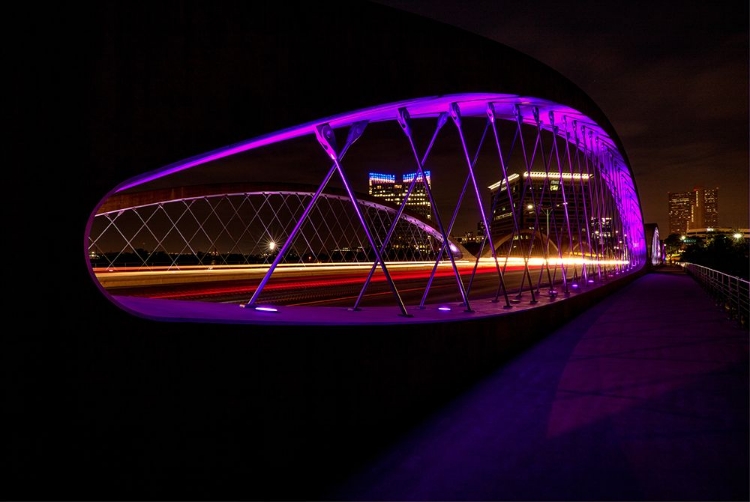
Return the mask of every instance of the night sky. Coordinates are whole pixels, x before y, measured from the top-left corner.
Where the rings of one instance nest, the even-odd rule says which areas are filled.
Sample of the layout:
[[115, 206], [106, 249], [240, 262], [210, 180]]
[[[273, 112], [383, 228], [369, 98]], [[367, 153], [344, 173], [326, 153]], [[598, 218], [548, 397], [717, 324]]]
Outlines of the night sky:
[[[496, 41], [531, 56], [571, 80], [598, 105], [618, 133], [633, 171], [642, 206], [644, 224], [657, 223], [663, 239], [668, 233], [668, 192], [689, 191], [698, 185], [719, 189], [719, 222], [722, 227], [750, 228], [748, 202], [748, 2], [734, 0], [713, 4], [691, 1], [678, 4], [663, 0], [644, 2], [586, 1], [572, 4], [545, 0], [531, 2], [390, 0], [376, 2], [439, 21]], [[298, 150], [286, 142], [282, 151], [271, 149], [262, 160], [263, 169], [248, 169], [246, 159], [240, 156], [225, 163], [225, 170], [195, 168], [164, 180], [161, 186], [232, 181], [267, 181], [283, 172], [283, 180], [318, 184], [328, 167], [322, 151], [312, 139], [310, 149]], [[432, 181], [441, 214], [451, 214], [458, 196], [452, 187], [462, 186], [464, 171], [433, 169]], [[355, 190], [367, 192], [367, 170], [401, 173], [414, 171], [407, 152], [403, 167], [387, 165], [369, 154], [361, 169], [350, 171]], [[453, 232], [456, 236], [475, 229], [479, 218], [475, 204], [470, 200], [463, 205]], [[276, 105], [272, 111], [235, 109], [237, 104], [222, 105], [217, 94], [207, 94], [218, 102], [210, 106], [232, 108], [231, 114], [247, 116], [245, 122], [282, 113], [284, 108]], [[286, 58], [305, 48], [297, 42], [284, 40]], [[232, 78], [216, 77], [216, 89], [222, 88]], [[330, 88], [337, 93], [347, 93], [347, 85], [334, 84]], [[479, 182], [486, 186], [498, 180], [494, 173]], [[210, 55], [210, 41], [201, 40], [200, 49]], [[237, 141], [251, 139], [255, 135], [238, 132]], [[279, 129], [268, 125], [259, 129], [263, 135]], [[347, 159], [347, 169], [352, 167], [357, 145]], [[177, 162], [185, 157], [164, 157], [162, 162]], [[335, 115], [352, 109], [330, 109]], [[405, 143], [394, 125], [398, 143]], [[290, 120], [284, 127], [300, 124]], [[380, 61], [388, 62], [385, 51]], [[165, 125], [172, 129], [175, 119]], [[221, 119], [206, 117], [219, 123]]]
[[599, 105], [621, 138], [633, 170], [642, 205], [645, 223], [657, 223], [665, 238], [668, 231], [667, 193], [687, 191], [698, 185], [719, 188], [720, 226], [748, 228], [748, 4], [746, 0], [719, 2], [691, 1], [599, 1], [565, 2], [542, 0], [532, 2], [479, 0], [452, 1], [414, 0], [382, 0], [378, 3], [400, 8], [479, 34], [530, 55], [570, 79]]

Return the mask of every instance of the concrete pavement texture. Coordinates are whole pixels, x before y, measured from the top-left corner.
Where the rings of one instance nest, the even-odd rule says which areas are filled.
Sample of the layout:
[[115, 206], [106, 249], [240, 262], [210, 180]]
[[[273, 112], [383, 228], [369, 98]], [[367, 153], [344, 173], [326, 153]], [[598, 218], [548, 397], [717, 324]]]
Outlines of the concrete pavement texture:
[[324, 498], [334, 500], [699, 500], [704, 501], [749, 500], [749, 411], [748, 331], [729, 319], [702, 287], [679, 267], [664, 267], [647, 274], [622, 288], [515, 358], [411, 430]]

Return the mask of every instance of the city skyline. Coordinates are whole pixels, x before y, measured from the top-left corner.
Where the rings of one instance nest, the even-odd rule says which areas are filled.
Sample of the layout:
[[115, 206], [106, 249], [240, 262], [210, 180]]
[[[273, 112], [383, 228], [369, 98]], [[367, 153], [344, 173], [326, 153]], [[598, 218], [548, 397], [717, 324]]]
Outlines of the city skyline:
[[[471, 31], [526, 53], [569, 78], [596, 102], [611, 122], [621, 139], [631, 167], [641, 203], [644, 224], [657, 224], [663, 235], [669, 232], [668, 194], [691, 187], [696, 183], [719, 188], [722, 195], [721, 226], [744, 228], [749, 227], [748, 214], [747, 25], [737, 21], [736, 13], [747, 9], [732, 2], [716, 7], [689, 4], [686, 9], [670, 19], [662, 33], [652, 24], [651, 16], [641, 16], [638, 3], [626, 6], [602, 1], [581, 20], [580, 12], [545, 2], [537, 6], [534, 15], [517, 4], [498, 12], [496, 3], [473, 0], [466, 2], [380, 2]], [[318, 144], [313, 144], [304, 153], [284, 151], [293, 158], [280, 169], [282, 156], [276, 150], [266, 157], [262, 170], [267, 173], [285, 173], [289, 180], [312, 181], [310, 163], [326, 158]], [[465, 167], [460, 158], [452, 171], [438, 168], [449, 164], [435, 151], [424, 166], [433, 172], [436, 193], [460, 183]], [[366, 187], [368, 170], [414, 171], [414, 165], [391, 165], [373, 158], [372, 164], [363, 166], [351, 181], [356, 187]], [[474, 229], [479, 218], [474, 201], [465, 201], [454, 229], [456, 235]], [[642, 39], [610, 21], [617, 13], [641, 28]], [[204, 176], [197, 167], [185, 175], [192, 182], [203, 182]], [[611, 26], [616, 36], [608, 37], [605, 30], [592, 30], [591, 25]], [[484, 189], [497, 180], [496, 174], [489, 174], [481, 184]], [[383, 150], [390, 150], [401, 139], [399, 130]], [[707, 44], [697, 50], [688, 32]], [[671, 9], [666, 3], [657, 2], [648, 8]], [[587, 42], [592, 43], [585, 58], [578, 58]], [[362, 147], [358, 143], [347, 157], [356, 156]], [[365, 134], [368, 138], [379, 125], [371, 124]], [[452, 207], [446, 203], [443, 214], [450, 214]], [[689, 28], [700, 19], [700, 29]], [[666, 44], [663, 50], [654, 50], [660, 43]], [[246, 177], [249, 169], [240, 169]], [[720, 47], [710, 52], [707, 47]]]
[[410, 12], [484, 36], [525, 53], [556, 70], [574, 82], [598, 104], [618, 132], [629, 159], [641, 200], [645, 224], [656, 223], [664, 234], [669, 228], [667, 193], [687, 190], [699, 183], [707, 187], [719, 187], [722, 196], [721, 226], [745, 228], [749, 227], [748, 186], [748, 3], [735, 0], [714, 4], [694, 1], [682, 2], [678, 10], [667, 0], [622, 2], [609, 0], [577, 6], [546, 0], [531, 3], [525, 2], [397, 0], [377, 0], [382, 4]]

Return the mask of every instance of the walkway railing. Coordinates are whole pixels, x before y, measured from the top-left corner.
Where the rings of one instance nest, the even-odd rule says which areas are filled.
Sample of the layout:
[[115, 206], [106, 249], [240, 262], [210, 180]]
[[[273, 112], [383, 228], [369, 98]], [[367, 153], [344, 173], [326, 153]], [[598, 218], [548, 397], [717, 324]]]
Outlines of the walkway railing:
[[750, 315], [750, 282], [741, 278], [733, 276], [699, 265], [688, 263], [684, 267], [688, 273], [698, 281], [711, 295], [722, 308], [726, 311], [730, 318], [736, 320], [742, 327], [747, 328]]

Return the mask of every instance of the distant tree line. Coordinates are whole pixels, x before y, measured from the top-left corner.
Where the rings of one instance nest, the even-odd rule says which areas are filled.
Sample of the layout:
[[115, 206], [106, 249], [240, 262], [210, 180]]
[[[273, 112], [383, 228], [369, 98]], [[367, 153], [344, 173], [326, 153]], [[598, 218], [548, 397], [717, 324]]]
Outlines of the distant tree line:
[[[693, 242], [686, 245], [682, 251], [680, 261], [699, 265], [750, 281], [750, 243], [744, 239], [736, 239], [728, 235], [717, 235], [709, 241], [696, 237]], [[665, 241], [667, 248], [671, 245], [676, 245], [680, 237], [672, 233]]]

